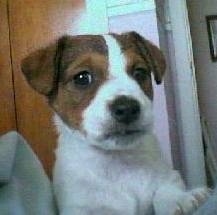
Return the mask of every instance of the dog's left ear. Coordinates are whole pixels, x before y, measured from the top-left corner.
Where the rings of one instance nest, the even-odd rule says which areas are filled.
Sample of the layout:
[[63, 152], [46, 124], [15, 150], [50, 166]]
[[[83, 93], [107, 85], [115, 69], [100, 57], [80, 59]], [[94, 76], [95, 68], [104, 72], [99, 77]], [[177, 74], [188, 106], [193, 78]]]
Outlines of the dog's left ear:
[[141, 54], [146, 60], [148, 64], [154, 75], [155, 80], [157, 84], [161, 84], [163, 76], [165, 72], [166, 68], [166, 62], [163, 54], [160, 49], [149, 41], [145, 39], [140, 35], [137, 33], [133, 31], [131, 32], [126, 33], [126, 36], [130, 37], [136, 45], [139, 50]]

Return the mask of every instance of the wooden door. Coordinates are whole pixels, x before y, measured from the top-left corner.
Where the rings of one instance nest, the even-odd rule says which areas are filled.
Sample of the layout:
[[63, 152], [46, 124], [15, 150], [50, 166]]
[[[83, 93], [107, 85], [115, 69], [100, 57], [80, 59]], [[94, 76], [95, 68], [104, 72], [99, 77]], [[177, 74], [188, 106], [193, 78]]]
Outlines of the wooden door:
[[26, 82], [20, 70], [20, 62], [27, 54], [38, 48], [48, 44], [55, 39], [64, 34], [71, 32], [73, 27], [73, 20], [76, 15], [76, 10], [84, 5], [84, 1], [82, 0], [32, 0], [8, 0], [9, 21], [12, 63], [14, 75], [14, 81], [15, 97], [17, 121], [17, 130], [25, 137], [41, 160], [48, 174], [50, 175], [54, 159], [54, 151], [57, 134], [56, 136], [52, 120], [52, 111], [47, 104], [45, 99], [30, 88]]
[[12, 69], [11, 65], [10, 48], [9, 27], [8, 23], [7, 4], [7, 0], [0, 0], [0, 135], [1, 135], [11, 130], [16, 130], [15, 108], [14, 101], [13, 80]]

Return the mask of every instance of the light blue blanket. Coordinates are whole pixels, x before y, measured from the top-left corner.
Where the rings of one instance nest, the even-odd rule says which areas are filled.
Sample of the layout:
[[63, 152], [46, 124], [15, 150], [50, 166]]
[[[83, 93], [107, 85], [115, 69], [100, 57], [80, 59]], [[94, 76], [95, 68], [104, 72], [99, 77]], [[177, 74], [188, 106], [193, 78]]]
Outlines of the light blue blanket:
[[56, 214], [55, 209], [50, 181], [46, 175], [41, 164], [36, 156], [26, 142], [18, 133], [14, 132], [9, 133], [0, 137], [0, 215], [52, 215]]
[[[56, 215], [57, 213], [54, 202], [51, 184], [43, 169], [43, 168], [37, 157], [26, 142], [18, 133], [14, 132], [9, 133], [0, 137], [0, 215]], [[217, 187], [213, 194], [209, 199], [194, 215], [217, 215]]]

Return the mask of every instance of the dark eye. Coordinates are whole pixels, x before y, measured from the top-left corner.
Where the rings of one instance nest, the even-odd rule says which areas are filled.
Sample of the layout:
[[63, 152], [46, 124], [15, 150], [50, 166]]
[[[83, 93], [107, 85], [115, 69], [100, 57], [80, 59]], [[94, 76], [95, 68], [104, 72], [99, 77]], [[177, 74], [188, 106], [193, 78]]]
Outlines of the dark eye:
[[137, 68], [133, 70], [132, 75], [134, 78], [135, 79], [138, 81], [144, 81], [150, 78], [150, 72], [147, 70], [143, 68]]
[[91, 73], [87, 70], [83, 70], [85, 71], [82, 71], [74, 76], [73, 81], [74, 79], [74, 83], [77, 87], [84, 88], [88, 87], [92, 82], [93, 81], [93, 77]]

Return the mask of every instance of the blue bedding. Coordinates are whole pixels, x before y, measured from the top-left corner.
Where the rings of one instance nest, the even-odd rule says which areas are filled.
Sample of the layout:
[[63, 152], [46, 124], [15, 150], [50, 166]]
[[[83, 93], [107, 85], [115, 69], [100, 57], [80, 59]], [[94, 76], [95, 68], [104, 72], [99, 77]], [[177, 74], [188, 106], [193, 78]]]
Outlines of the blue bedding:
[[[0, 215], [53, 215], [57, 214], [55, 207], [51, 185], [50, 181], [46, 175], [42, 166], [37, 157], [23, 138], [17, 132], [12, 132], [0, 137]], [[202, 205], [194, 215], [217, 215], [217, 187], [213, 194], [204, 205]]]

